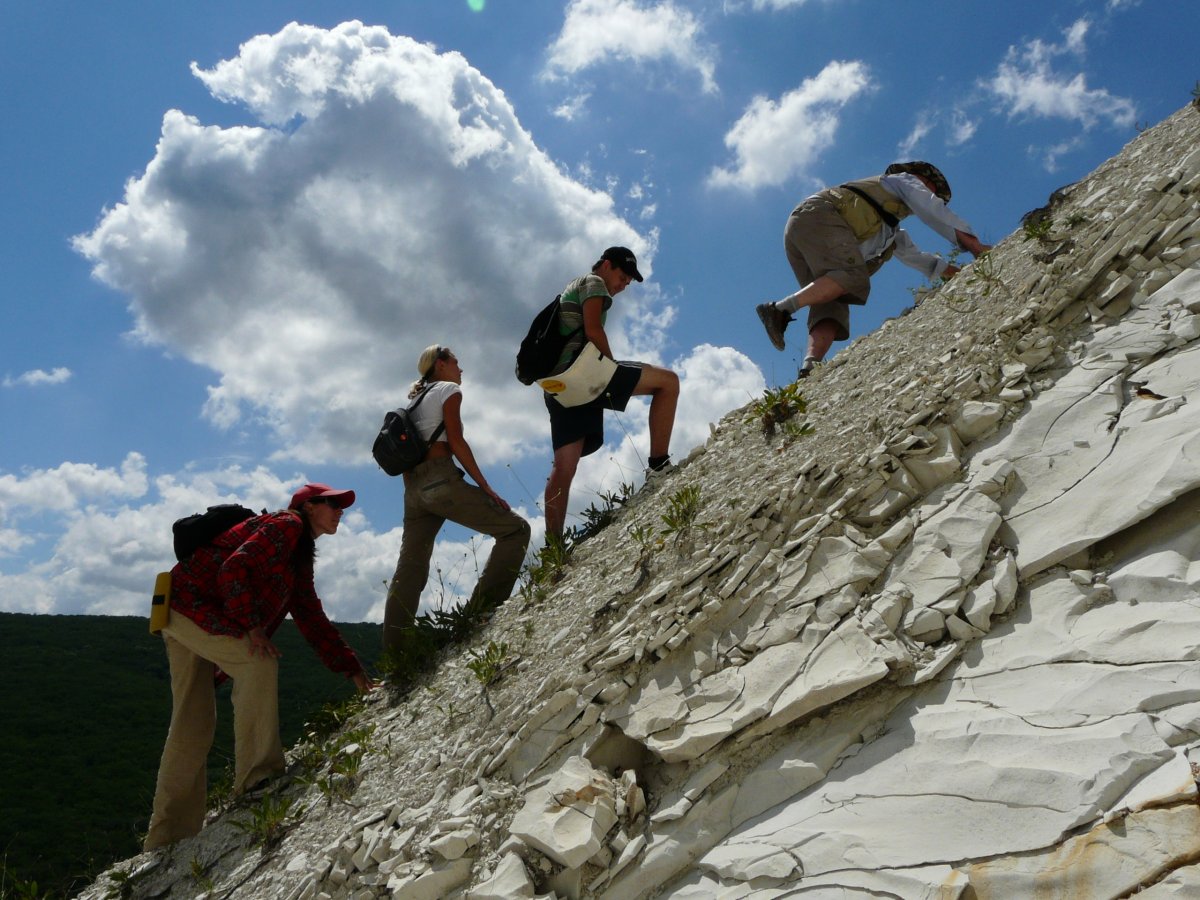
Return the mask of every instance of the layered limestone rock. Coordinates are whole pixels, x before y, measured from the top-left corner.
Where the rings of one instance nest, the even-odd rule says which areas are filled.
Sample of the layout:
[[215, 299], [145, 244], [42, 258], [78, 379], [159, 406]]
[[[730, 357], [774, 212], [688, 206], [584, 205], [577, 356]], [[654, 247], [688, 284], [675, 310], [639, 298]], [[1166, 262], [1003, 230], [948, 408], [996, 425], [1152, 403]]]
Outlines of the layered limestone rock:
[[[130, 860], [134, 896], [193, 896], [197, 866], [223, 896], [308, 898], [431, 897], [938, 897], [1194, 896], [1200, 887], [1195, 765], [1200, 758], [1200, 252], [1200, 111], [1187, 107], [1056, 199], [1047, 240], [1008, 239], [906, 315], [856, 342], [805, 383], [812, 435], [765, 437], [746, 409], [729, 413], [680, 470], [630, 501], [611, 525], [577, 549], [562, 582], [539, 604], [513, 598], [477, 639], [506, 642], [521, 659], [485, 696], [456, 651], [423, 686], [395, 705], [380, 694], [353, 723], [375, 727], [349, 801], [298, 783], [286, 789], [302, 813], [268, 854], [247, 850], [233, 810], [172, 851]], [[688, 484], [700, 486], [703, 507], [694, 526], [659, 543], [641, 539], [660, 524], [667, 497]], [[105, 875], [84, 896], [103, 896]]]

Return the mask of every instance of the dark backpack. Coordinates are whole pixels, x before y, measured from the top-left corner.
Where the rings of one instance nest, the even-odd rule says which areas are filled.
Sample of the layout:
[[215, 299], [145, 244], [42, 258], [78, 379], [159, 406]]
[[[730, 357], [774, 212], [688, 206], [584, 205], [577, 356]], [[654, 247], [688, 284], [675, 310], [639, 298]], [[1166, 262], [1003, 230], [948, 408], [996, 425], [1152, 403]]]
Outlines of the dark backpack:
[[521, 383], [529, 385], [549, 374], [557, 364], [568, 341], [582, 330], [582, 326], [566, 335], [561, 335], [559, 327], [560, 294], [536, 315], [517, 353], [515, 372], [517, 378]]
[[381, 468], [390, 476], [396, 476], [411, 470], [425, 460], [429, 443], [435, 442], [444, 430], [444, 422], [439, 425], [427, 443], [420, 435], [412, 419], [412, 413], [424, 398], [430, 388], [426, 387], [408, 407], [396, 409], [386, 413], [383, 424], [372, 446], [372, 455]]
[[233, 527], [256, 515], [252, 510], [238, 504], [221, 504], [208, 507], [207, 511], [180, 518], [173, 523], [174, 550], [178, 560], [183, 561], [191, 557], [197, 549], [212, 544], [215, 539]]

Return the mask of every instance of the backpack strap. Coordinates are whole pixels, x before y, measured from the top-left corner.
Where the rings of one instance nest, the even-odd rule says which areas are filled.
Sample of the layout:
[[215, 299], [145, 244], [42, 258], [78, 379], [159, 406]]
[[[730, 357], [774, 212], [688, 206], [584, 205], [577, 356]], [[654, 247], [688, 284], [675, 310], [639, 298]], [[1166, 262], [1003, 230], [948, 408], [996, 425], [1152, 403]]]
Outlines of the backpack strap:
[[[417, 397], [407, 408], [408, 413], [412, 413], [425, 397], [433, 385], [431, 384], [425, 387]], [[445, 427], [444, 418], [427, 441], [427, 444], [435, 443], [444, 431]]]
[[850, 184], [843, 184], [840, 187], [853, 193], [865, 200], [879, 216], [883, 222], [893, 229], [897, 228], [900, 220], [885, 209], [873, 198], [868, 194], [862, 190]]

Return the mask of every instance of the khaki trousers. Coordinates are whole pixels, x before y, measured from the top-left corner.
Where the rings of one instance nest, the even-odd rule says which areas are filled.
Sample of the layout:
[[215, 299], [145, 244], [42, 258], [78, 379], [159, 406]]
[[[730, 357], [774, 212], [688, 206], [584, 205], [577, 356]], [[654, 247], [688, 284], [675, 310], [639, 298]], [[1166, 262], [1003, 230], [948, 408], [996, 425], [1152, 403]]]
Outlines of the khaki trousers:
[[394, 636], [412, 623], [417, 612], [420, 596], [427, 582], [435, 539], [444, 522], [448, 520], [495, 538], [495, 543], [470, 600], [488, 605], [499, 605], [508, 599], [519, 573], [530, 538], [530, 525], [514, 512], [501, 508], [480, 487], [467, 483], [449, 456], [425, 461], [405, 476], [405, 507], [402, 543], [398, 563], [388, 593], [385, 612], [383, 640], [385, 650], [395, 649]]
[[849, 304], [865, 304], [870, 292], [870, 274], [875, 270], [863, 260], [858, 240], [831, 200], [820, 193], [806, 199], [792, 212], [785, 226], [784, 239], [786, 256], [800, 287], [804, 288], [818, 277], [829, 276], [846, 291], [842, 298], [808, 307], [808, 331], [824, 320], [832, 320], [836, 325], [836, 340], [847, 340], [849, 336]]
[[280, 739], [277, 690], [278, 660], [250, 655], [248, 639], [210, 634], [181, 613], [173, 613], [162, 632], [170, 665], [172, 696], [172, 717], [158, 772], [151, 822], [143, 849], [148, 851], [200, 832], [205, 812], [207, 756], [213, 741], [216, 722], [215, 669], [218, 665], [232, 679], [235, 743], [235, 795], [284, 770], [285, 763]]

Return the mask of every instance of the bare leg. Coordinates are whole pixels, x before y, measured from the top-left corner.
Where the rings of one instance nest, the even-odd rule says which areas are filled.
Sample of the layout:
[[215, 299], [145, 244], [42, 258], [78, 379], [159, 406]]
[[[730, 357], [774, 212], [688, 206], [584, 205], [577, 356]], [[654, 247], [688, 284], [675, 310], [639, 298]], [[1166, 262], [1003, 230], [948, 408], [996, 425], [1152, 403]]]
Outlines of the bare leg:
[[845, 289], [836, 281], [827, 275], [819, 277], [798, 292], [780, 301], [776, 304], [779, 308], [793, 313], [802, 308], [816, 305], [838, 299], [845, 293]]
[[638, 382], [633, 392], [634, 395], [652, 395], [649, 413], [650, 449], [649, 455], [653, 457], [664, 456], [668, 454], [679, 394], [679, 378], [673, 371], [656, 366], [644, 365]]
[[825, 319], [813, 326], [809, 334], [806, 357], [818, 361], [824, 359], [835, 338], [837, 330], [837, 324], [834, 320]]
[[546, 483], [544, 506], [547, 535], [561, 539], [564, 528], [570, 489], [583, 450], [584, 440], [579, 440], [559, 448], [555, 452], [551, 470]]

